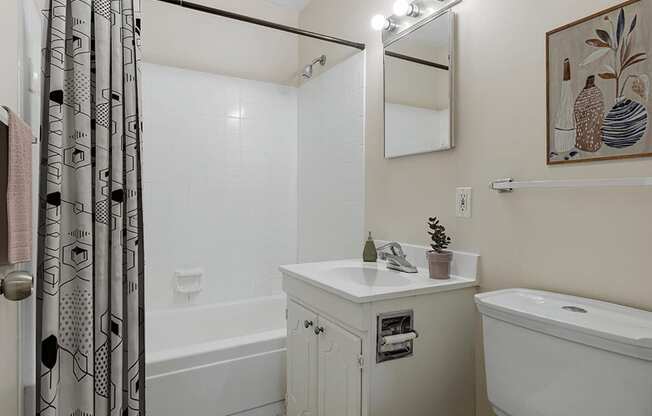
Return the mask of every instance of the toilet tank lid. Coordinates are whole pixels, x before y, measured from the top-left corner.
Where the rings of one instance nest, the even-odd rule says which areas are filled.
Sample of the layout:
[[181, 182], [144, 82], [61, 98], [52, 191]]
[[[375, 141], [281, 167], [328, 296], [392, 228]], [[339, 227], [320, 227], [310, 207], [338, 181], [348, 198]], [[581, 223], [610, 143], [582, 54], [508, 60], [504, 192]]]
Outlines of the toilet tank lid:
[[600, 301], [549, 292], [524, 289], [509, 289], [479, 294], [474, 297], [479, 310], [482, 314], [533, 330], [615, 352], [652, 361], [652, 313], [632, 308]]

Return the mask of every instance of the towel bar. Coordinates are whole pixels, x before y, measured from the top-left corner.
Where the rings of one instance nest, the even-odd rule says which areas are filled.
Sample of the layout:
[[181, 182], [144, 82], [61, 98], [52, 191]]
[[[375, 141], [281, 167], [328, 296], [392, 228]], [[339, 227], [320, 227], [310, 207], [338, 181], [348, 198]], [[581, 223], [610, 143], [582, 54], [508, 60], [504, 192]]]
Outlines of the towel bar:
[[629, 178], [590, 179], [558, 180], [519, 181], [508, 178], [495, 180], [490, 183], [490, 189], [503, 193], [511, 193], [514, 189], [535, 188], [578, 188], [601, 187], [638, 187], [636, 186], [648, 187], [652, 186], [652, 177], [631, 177]]

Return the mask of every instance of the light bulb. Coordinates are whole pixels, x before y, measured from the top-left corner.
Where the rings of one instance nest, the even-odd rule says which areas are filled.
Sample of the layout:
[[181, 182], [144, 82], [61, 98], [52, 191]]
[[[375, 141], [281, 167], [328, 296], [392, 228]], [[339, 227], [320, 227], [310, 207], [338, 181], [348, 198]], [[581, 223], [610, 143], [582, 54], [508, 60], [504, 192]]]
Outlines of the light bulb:
[[398, 0], [394, 3], [393, 8], [394, 14], [400, 17], [405, 16], [417, 17], [420, 13], [419, 9], [416, 5], [411, 3], [407, 0]]
[[398, 0], [394, 3], [393, 7], [393, 11], [395, 15], [400, 16], [406, 16], [410, 11], [411, 6], [409, 2], [406, 0]]
[[372, 17], [371, 22], [371, 27], [376, 31], [380, 31], [389, 28], [390, 24], [388, 20], [385, 16], [379, 14]]

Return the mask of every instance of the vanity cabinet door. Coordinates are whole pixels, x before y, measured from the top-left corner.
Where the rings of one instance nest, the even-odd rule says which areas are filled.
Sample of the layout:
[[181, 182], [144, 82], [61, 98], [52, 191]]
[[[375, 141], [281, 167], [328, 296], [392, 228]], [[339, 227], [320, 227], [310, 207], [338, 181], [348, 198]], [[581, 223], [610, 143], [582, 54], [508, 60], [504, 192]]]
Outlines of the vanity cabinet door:
[[361, 416], [361, 398], [362, 378], [361, 361], [362, 343], [360, 338], [320, 316], [318, 325], [319, 339], [318, 367], [319, 381], [318, 385], [319, 393], [319, 416]]
[[289, 300], [288, 305], [287, 326], [288, 330], [287, 345], [287, 416], [317, 416], [317, 350], [318, 338], [314, 331], [318, 323], [318, 315]]

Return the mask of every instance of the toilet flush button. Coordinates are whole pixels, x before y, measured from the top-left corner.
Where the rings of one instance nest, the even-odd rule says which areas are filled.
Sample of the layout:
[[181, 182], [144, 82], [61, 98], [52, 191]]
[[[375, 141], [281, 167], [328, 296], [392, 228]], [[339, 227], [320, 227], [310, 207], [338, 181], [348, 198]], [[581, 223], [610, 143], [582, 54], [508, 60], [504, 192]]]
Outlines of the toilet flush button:
[[587, 310], [580, 307], [572, 306], [565, 306], [561, 308], [563, 309], [574, 313], [581, 313], [585, 314], [589, 312]]

